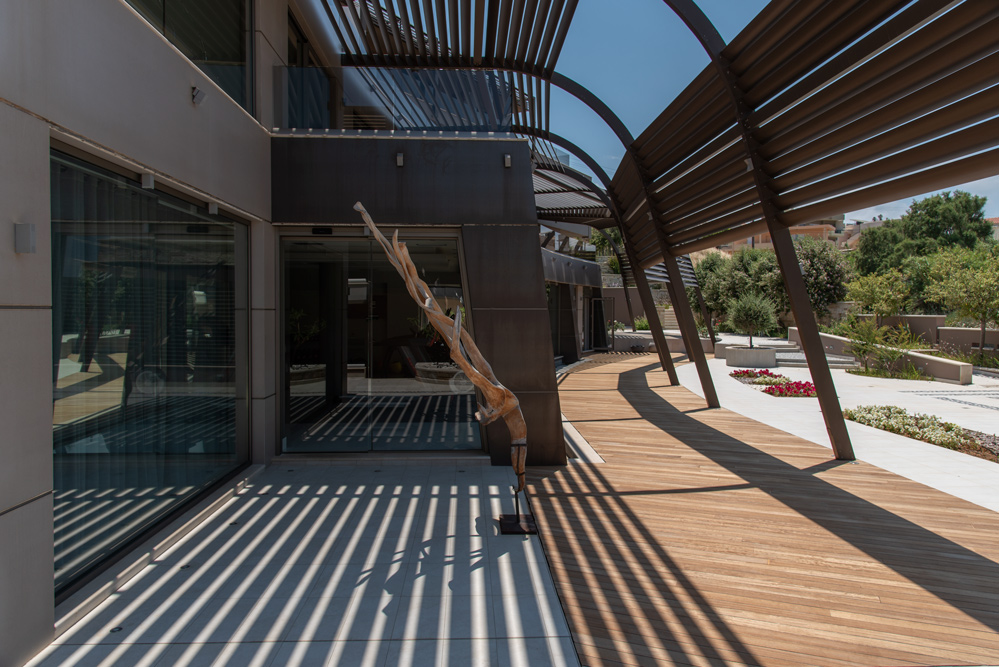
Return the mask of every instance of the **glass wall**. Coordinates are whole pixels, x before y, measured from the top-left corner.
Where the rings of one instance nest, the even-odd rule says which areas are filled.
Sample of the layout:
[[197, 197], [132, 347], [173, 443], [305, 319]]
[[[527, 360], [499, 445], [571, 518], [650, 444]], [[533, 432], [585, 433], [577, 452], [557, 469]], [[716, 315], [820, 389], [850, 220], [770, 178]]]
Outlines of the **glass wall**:
[[55, 584], [60, 590], [177, 507], [248, 461], [247, 348], [247, 228], [166, 194], [141, 188], [136, 182], [54, 151], [51, 163], [53, 323], [53, 439], [55, 522]]
[[127, 0], [136, 10], [234, 100], [252, 114], [252, 6], [250, 0]]
[[[282, 247], [284, 272], [285, 452], [317, 452], [481, 449], [474, 386], [450, 359], [448, 347], [430, 325], [379, 245], [369, 238], [314, 241], [285, 240]], [[441, 307], [452, 313], [464, 307], [457, 239], [411, 239], [406, 242], [411, 257]]]

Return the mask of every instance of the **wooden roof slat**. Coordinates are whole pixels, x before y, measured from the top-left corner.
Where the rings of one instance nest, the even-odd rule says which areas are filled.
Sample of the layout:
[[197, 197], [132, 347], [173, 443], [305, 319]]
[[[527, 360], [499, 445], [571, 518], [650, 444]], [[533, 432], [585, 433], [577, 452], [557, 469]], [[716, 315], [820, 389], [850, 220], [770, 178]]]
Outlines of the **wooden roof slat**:
[[517, 43], [517, 47], [514, 59], [519, 67], [526, 67], [528, 64], [526, 60], [528, 50], [534, 25], [536, 20], [539, 7], [537, 0], [525, 0], [525, 3]]
[[757, 197], [753, 174], [742, 169], [741, 172], [724, 181], [719, 181], [717, 186], [697, 196], [686, 198], [668, 207], [659, 204], [655, 205], [661, 216], [672, 221], [676, 220], [682, 222], [683, 217], [695, 214], [700, 215], [701, 211], [711, 210], [712, 205], [719, 205], [731, 200], [735, 196], [742, 198], [747, 192], [751, 191], [753, 198]]
[[[758, 124], [776, 113], [789, 107], [795, 102], [814, 91], [883, 46], [892, 42], [939, 11], [943, 7], [949, 4], [954, 0], [925, 0], [910, 6], [875, 30], [816, 68], [796, 82], [790, 83], [791, 77], [787, 76], [789, 86], [781, 91], [770, 91], [771, 86], [764, 84], [757, 88], [746, 92], [746, 100], [757, 108], [750, 116], [751, 123]], [[769, 95], [777, 95], [768, 99], [764, 99]]]
[[472, 46], [472, 62], [476, 67], [482, 63], [483, 51], [485, 47], [486, 15], [485, 10], [486, 2], [480, 0], [474, 4], [474, 22], [471, 28], [473, 41]]
[[413, 31], [406, 0], [398, 0], [399, 15], [402, 25], [402, 38], [405, 44], [404, 52], [409, 56], [408, 60], [411, 65], [417, 61], [415, 57], [418, 52], [418, 43], [422, 40], [418, 39], [413, 39]]
[[708, 235], [723, 231], [728, 228], [742, 225], [756, 219], [762, 219], [763, 215], [762, 209], [758, 204], [744, 209], [730, 212], [722, 216], [704, 221], [697, 226], [690, 226], [674, 234], [667, 231], [666, 239], [670, 246], [678, 245], [698, 238], [702, 238]]
[[855, 168], [862, 164], [941, 136], [994, 116], [999, 112], [999, 85], [984, 92], [963, 100], [932, 114], [925, 115], [909, 123], [879, 134], [806, 166], [778, 177], [774, 181], [775, 188], [780, 191], [802, 186], [812, 180], [821, 178], [829, 173]]
[[999, 84], [999, 52], [972, 64], [957, 76], [952, 76], [934, 82], [907, 96], [894, 101], [878, 110], [877, 114], [871, 114], [837, 130], [826, 134], [793, 150], [770, 156], [771, 146], [765, 146], [763, 154], [770, 157], [770, 164], [775, 173], [781, 173], [815, 160], [824, 158], [831, 154], [913, 120], [978, 92], [984, 87]]
[[530, 39], [525, 57], [526, 63], [530, 65], [534, 65], [535, 74], [541, 74], [541, 68], [537, 66], [538, 56], [541, 43], [543, 37], [549, 20], [549, 11], [551, 7], [551, 0], [541, 0], [537, 8], [534, 24], [531, 30]]
[[744, 149], [741, 141], [737, 141], [719, 151], [712, 157], [684, 171], [676, 173], [671, 172], [652, 182], [650, 190], [654, 199], [660, 204], [667, 207], [703, 191], [709, 190], [714, 182], [723, 182], [731, 177], [747, 173]]
[[570, 24], [579, 0], [566, 0], [564, 11], [561, 17], [557, 31], [550, 51], [547, 55], [547, 60], [543, 70], [548, 77], [553, 73], [562, 49]]
[[537, 58], [532, 60], [536, 65], [538, 71], [547, 74], [545, 66], [551, 51], [552, 45], [559, 26], [564, 7], [565, 0], [553, 0], [551, 9], [548, 16], [544, 34], [539, 49]]
[[[689, 143], [681, 138], [673, 149], [643, 163], [653, 182], [664, 183], [684, 175], [690, 171], [700, 168], [700, 163], [712, 159], [715, 153], [723, 151], [734, 142], [741, 141], [741, 134], [735, 125], [730, 126], [708, 138], [704, 142], [699, 144], [693, 141], [693, 136]], [[721, 118], [707, 120], [718, 122], [723, 120], [727, 112], [721, 111]]]
[[[795, 123], [793, 130], [778, 133], [772, 138], [764, 141], [766, 154], [775, 155], [804, 147], [816, 137], [821, 137], [856, 123], [863, 129], [879, 122], [881, 110], [912, 95], [919, 99], [919, 89], [967, 69], [968, 63], [979, 59], [981, 52], [976, 41], [970, 41], [964, 46], [976, 52], [969, 55], [965, 49], [957, 49], [946, 57], [935, 58], [929, 68], [913, 66], [881, 83], [876, 92], [867, 96], [857, 95], [812, 118], [810, 123]], [[995, 51], [996, 45], [990, 45], [985, 48]], [[995, 25], [999, 29], [999, 19]]]
[[[793, 40], [794, 34], [799, 30], [809, 31], [815, 28], [825, 28], [830, 12], [848, 10], [865, 1], [875, 4], [883, 4], [895, 0], [800, 0], [789, 7], [780, 20], [773, 23], [754, 41], [738, 51], [728, 50], [730, 67], [735, 75], [740, 78], [763, 62], [768, 54], [789, 40]], [[829, 9], [834, 6], [840, 9]]]
[[[349, 39], [351, 48], [357, 53], [361, 53], [362, 49], [355, 31], [352, 27], [352, 23], [345, 14], [343, 6], [340, 2], [334, 2], [333, 5], [336, 9], [340, 18], [340, 23], [342, 23], [344, 31]], [[347, 43], [343, 43], [345, 48]], [[335, 20], [332, 24], [336, 25]]]
[[435, 15], [437, 26], [437, 35], [441, 65], [450, 65], [452, 48], [449, 41], [449, 28], [445, 4], [445, 0], [435, 0]]
[[790, 192], [778, 195], [779, 206], [784, 209], [799, 207], [813, 202], [908, 174], [999, 145], [999, 118], [997, 118], [929, 142], [851, 170], [834, 175], [826, 179]]
[[[381, 49], [381, 53], [385, 54], [387, 62], [399, 62], [397, 55], [401, 53], [401, 48], [396, 49], [392, 41], [392, 37], [387, 25], [384, 20], [384, 12], [379, 0], [372, 0], [369, 2], [362, 0], [366, 13], [373, 16], [374, 20], [372, 24], [375, 28], [378, 38], [378, 43]], [[394, 37], [398, 40], [398, 35]]]
[[498, 62], [504, 62], [511, 22], [513, 7], [511, 3], [516, 0], [502, 0], [499, 9], [498, 26], [496, 34], [495, 51], [493, 55]]
[[[363, 50], [370, 54], [376, 54], [380, 51], [372, 40], [373, 38], [372, 32], [366, 19], [363, 22], [355, 7], [354, 0], [348, 0], [346, 6], [352, 20], [352, 25], [356, 26], [356, 30], [360, 31], [358, 34], [359, 40], [363, 45]], [[362, 10], [361, 15], [367, 17], [367, 12]]]
[[512, 67], [516, 67], [516, 56], [517, 44], [523, 20], [525, 0], [514, 0], [508, 31], [506, 38], [506, 48], [503, 57], [507, 66]]
[[677, 256], [711, 248], [747, 238], [756, 234], [767, 231], [767, 225], [761, 218], [749, 221], [741, 222], [732, 228], [685, 242], [671, 245], [670, 250], [671, 255]]
[[635, 140], [635, 147], [643, 151], [656, 140], [656, 136], [675, 119], [684, 120], [697, 113], [704, 105], [706, 99], [712, 99], [727, 92], [723, 86], [716, 68], [712, 65], [707, 65], [695, 78], [649, 125]]
[[458, 8], [458, 0], [448, 0], [447, 8], [448, 12], [446, 20], [450, 30], [450, 41], [453, 61], [455, 54], [460, 62], [468, 54], [467, 48], [463, 48], [462, 43], [462, 20]]
[[905, 176], [886, 183], [881, 183], [865, 188], [861, 191], [835, 197], [793, 210], [782, 212], [781, 217], [783, 224], [792, 225], [823, 218], [843, 212], [918, 195], [932, 190], [949, 187], [995, 175], [999, 157], [998, 148], [951, 163], [938, 166]]
[[746, 91], [747, 97], [755, 105], [796, 81], [799, 77], [813, 70], [829, 57], [857, 40], [874, 25], [889, 17], [908, 4], [910, 0], [896, 0], [889, 4], [865, 2], [851, 8], [848, 13], [846, 5], [835, 4], [831, 6], [838, 16], [827, 24], [809, 24], [792, 34], [779, 49], [775, 49], [738, 81], [739, 88]]
[[679, 234], [704, 222], [741, 211], [746, 207], [759, 201], [754, 182], [744, 183], [742, 188], [730, 190], [724, 197], [713, 197], [699, 207], [692, 202], [677, 210], [676, 214], [661, 214], [660, 217], [668, 219], [663, 228], [670, 234]]
[[[995, 9], [983, 13], [985, 22], [969, 32], [967, 24], [949, 21], [946, 26], [937, 24], [950, 16], [946, 15], [891, 49], [866, 63], [846, 77], [830, 85], [809, 99], [793, 107], [780, 117], [780, 122], [762, 126], [757, 134], [758, 138], [768, 145], [794, 131], [814, 133], [829, 129], [861, 111], [889, 103], [911, 88], [923, 85], [994, 51], [996, 30], [999, 26], [999, 5], [994, 5]], [[936, 40], [939, 35], [946, 35], [946, 42]]]
[[425, 39], [426, 32], [425, 32], [419, 4], [419, 0], [410, 0], [410, 7], [413, 20], [412, 24], [416, 32], [417, 52], [421, 58], [428, 58], [431, 54], [428, 49], [427, 39]]
[[789, 9], [802, 0], [771, 0], [751, 22], [737, 35], [733, 39], [723, 50], [722, 55], [728, 62], [732, 61], [737, 54], [745, 51], [775, 24], [783, 19]]
[[428, 37], [430, 56], [429, 61], [440, 66], [443, 55], [440, 44], [437, 38], [435, 23], [436, 21], [433, 6], [433, 0], [422, 0], [424, 22], [424, 28]]

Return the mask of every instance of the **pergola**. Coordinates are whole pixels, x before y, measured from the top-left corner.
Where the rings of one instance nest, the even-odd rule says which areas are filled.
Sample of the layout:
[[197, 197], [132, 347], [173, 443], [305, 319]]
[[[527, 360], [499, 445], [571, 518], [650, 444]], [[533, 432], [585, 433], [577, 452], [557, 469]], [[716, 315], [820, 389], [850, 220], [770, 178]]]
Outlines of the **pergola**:
[[[770, 233], [836, 458], [853, 459], [852, 450], [788, 228], [796, 224], [993, 175], [999, 167], [999, 4], [977, 0], [774, 0], [727, 45], [693, 0], [663, 0], [691, 31], [710, 57], [710, 63], [637, 138], [599, 98], [555, 70], [578, 0], [334, 0], [323, 5], [343, 48], [341, 65], [364, 68], [467, 71], [473, 75], [445, 78], [455, 97], [466, 100], [468, 108], [448, 110], [451, 116], [469, 116], [485, 128], [503, 112], [485, 79], [503, 81], [512, 94], [512, 130], [537, 142], [535, 148], [550, 156], [546, 141], [567, 150], [590, 167], [604, 188], [603, 209], [589, 224], [621, 228], [625, 256], [651, 321], [656, 319], [644, 270], [662, 262], [687, 350], [697, 368], [708, 405], [719, 405], [686, 296], [677, 257], [765, 231]], [[622, 141], [626, 154], [612, 178], [588, 154], [550, 129], [550, 86], [572, 94], [599, 115]], [[663, 366], [677, 382], [658, 322], [652, 322]]]

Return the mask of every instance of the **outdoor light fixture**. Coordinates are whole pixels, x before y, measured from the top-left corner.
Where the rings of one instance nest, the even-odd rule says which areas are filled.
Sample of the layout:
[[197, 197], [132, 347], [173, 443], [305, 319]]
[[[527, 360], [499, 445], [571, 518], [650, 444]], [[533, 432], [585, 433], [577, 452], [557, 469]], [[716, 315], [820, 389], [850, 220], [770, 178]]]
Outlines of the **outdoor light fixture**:
[[396, 158], [396, 163], [397, 167], [403, 167], [404, 163], [404, 154], [400, 152], [401, 153], [397, 153]]
[[218, 204], [214, 202], [208, 202], [208, 213], [211, 215], [218, 215]]
[[36, 227], [34, 223], [14, 223], [14, 247], [15, 253], [22, 254], [33, 254], [37, 252], [36, 247]]
[[141, 176], [141, 187], [144, 189], [155, 189], [155, 179], [153, 173], [142, 173]]
[[512, 165], [512, 158], [510, 154], [504, 154], [504, 167], [509, 169]]
[[192, 87], [191, 91], [192, 101], [195, 106], [200, 106], [204, 101], [206, 96], [205, 92], [197, 87]]

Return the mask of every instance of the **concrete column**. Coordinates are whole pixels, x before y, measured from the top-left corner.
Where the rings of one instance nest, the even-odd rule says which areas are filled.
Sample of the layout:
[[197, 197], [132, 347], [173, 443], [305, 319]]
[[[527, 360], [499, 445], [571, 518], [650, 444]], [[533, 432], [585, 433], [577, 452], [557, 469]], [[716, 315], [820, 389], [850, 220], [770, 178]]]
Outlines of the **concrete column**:
[[274, 227], [269, 222], [253, 221], [250, 227], [250, 366], [251, 462], [267, 464], [279, 450], [280, 418], [280, 406], [277, 400], [280, 362], [278, 304], [276, 292], [279, 250]]
[[[0, 414], [3, 433], [0, 442], [0, 534], [0, 664], [21, 665], [52, 640], [54, 620], [53, 569], [52, 370], [52, 290], [50, 260], [49, 126], [0, 102], [0, 216]], [[14, 223], [35, 225], [35, 253], [16, 253]]]

